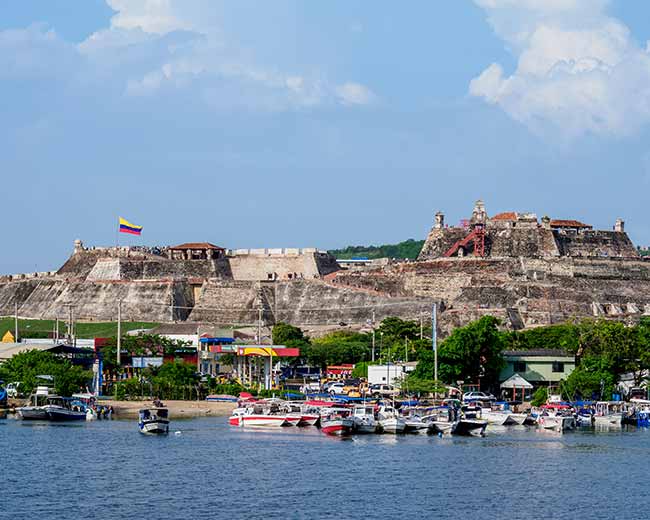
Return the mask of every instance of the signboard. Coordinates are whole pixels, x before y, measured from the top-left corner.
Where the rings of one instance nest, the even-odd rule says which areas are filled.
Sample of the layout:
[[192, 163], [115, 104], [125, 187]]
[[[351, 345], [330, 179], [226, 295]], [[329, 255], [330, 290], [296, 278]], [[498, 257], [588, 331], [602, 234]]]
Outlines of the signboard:
[[153, 367], [158, 367], [162, 366], [163, 362], [163, 357], [132, 357], [132, 366], [135, 368], [146, 368], [150, 366]]

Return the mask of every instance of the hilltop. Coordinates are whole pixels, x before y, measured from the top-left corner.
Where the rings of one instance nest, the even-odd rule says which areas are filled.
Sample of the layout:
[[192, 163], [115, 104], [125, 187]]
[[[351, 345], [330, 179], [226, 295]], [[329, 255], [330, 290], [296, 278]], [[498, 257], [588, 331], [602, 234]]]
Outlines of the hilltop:
[[368, 246], [356, 245], [358, 246], [351, 246], [341, 249], [330, 250], [329, 253], [339, 259], [349, 259], [355, 257], [363, 257], [371, 259], [382, 258], [410, 259], [415, 260], [419, 254], [424, 244], [424, 240], [419, 240], [410, 239], [396, 244], [388, 244], [377, 246], [372, 245]]

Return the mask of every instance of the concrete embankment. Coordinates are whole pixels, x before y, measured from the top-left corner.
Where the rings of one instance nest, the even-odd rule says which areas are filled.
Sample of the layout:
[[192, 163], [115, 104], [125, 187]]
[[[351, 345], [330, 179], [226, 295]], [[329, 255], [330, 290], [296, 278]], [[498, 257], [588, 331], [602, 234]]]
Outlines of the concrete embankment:
[[[166, 400], [163, 405], [169, 409], [170, 418], [186, 418], [206, 416], [228, 416], [237, 405], [231, 402], [186, 401]], [[106, 406], [111, 405], [114, 410], [116, 418], [127, 418], [136, 417], [140, 409], [152, 406], [152, 401], [124, 401], [106, 400], [102, 399], [99, 403]]]

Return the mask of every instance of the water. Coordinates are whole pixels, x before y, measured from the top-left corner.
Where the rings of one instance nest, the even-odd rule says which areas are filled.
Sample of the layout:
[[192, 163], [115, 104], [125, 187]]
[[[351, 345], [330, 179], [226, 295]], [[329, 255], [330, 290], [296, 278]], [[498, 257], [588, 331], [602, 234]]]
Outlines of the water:
[[552, 433], [518, 427], [496, 431], [483, 438], [411, 436], [365, 436], [347, 440], [327, 437], [315, 428], [283, 428], [276, 431], [248, 431], [228, 426], [226, 418], [209, 418], [172, 422], [170, 431], [181, 431], [163, 438], [139, 435], [135, 421], [101, 421], [63, 425], [26, 422], [10, 419], [0, 420], [0, 465], [3, 483], [0, 493], [0, 519], [91, 519], [152, 518], [158, 519], [281, 518], [461, 518], [465, 520], [499, 518], [645, 518], [650, 431]]

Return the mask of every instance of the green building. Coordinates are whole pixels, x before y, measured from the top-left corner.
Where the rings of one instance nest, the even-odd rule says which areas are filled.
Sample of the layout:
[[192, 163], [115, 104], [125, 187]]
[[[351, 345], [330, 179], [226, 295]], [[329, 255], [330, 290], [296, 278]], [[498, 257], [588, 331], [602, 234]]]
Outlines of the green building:
[[505, 381], [513, 375], [518, 374], [536, 387], [541, 386], [557, 385], [561, 379], [565, 379], [575, 368], [575, 356], [570, 354], [563, 350], [545, 349], [535, 350], [507, 351], [503, 353], [506, 364], [500, 374], [500, 382]]

